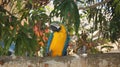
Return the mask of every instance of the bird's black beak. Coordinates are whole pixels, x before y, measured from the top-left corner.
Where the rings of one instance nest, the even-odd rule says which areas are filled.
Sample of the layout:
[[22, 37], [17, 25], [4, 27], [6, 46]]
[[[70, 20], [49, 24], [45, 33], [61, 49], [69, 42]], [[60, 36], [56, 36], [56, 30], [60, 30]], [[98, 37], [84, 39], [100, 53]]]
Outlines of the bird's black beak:
[[50, 25], [50, 29], [54, 32], [59, 32], [61, 30], [61, 26], [59, 24], [55, 23], [54, 23]]

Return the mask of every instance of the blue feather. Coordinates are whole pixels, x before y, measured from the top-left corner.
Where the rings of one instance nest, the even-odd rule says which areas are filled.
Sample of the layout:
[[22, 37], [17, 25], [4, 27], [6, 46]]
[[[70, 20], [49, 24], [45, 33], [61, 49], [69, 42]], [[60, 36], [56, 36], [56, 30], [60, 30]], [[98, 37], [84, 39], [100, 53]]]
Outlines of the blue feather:
[[70, 38], [68, 34], [67, 35], [67, 36], [64, 48], [62, 52], [62, 54], [64, 57], [67, 53], [67, 49], [69, 42]]
[[53, 37], [53, 33], [51, 33], [47, 43], [46, 52], [49, 53], [49, 50], [51, 42]]

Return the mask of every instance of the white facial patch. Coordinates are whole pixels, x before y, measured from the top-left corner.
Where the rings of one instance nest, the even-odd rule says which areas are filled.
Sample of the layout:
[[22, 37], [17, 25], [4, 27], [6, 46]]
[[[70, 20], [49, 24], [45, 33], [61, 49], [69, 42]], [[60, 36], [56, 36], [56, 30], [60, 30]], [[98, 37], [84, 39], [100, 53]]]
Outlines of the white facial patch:
[[58, 29], [60, 28], [60, 25], [56, 23], [54, 23], [50, 24]]

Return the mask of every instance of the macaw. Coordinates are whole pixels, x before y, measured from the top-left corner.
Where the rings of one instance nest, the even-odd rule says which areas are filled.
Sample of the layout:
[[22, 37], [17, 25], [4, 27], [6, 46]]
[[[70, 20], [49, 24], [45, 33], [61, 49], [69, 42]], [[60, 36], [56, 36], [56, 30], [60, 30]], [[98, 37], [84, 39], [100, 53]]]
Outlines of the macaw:
[[49, 39], [48, 38], [47, 49], [46, 51], [48, 52], [46, 53], [49, 54], [53, 57], [58, 56], [63, 56], [67, 55], [67, 49], [70, 38], [69, 37], [65, 27], [63, 24], [53, 23], [50, 25], [50, 27], [53, 32], [52, 34], [51, 32]]

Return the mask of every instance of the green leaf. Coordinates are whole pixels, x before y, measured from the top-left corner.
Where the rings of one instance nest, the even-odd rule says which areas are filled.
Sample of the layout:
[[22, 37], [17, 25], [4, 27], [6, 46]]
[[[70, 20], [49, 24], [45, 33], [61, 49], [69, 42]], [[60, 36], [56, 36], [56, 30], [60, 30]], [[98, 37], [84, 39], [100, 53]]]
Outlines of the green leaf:
[[65, 0], [63, 1], [59, 3], [58, 2], [56, 6], [55, 4], [55, 7], [53, 11], [51, 12], [50, 16], [52, 17], [57, 16], [55, 17], [60, 17], [63, 19], [59, 21], [64, 22], [65, 26], [66, 24], [70, 25], [74, 24], [74, 27], [77, 34], [78, 32], [78, 31], [80, 23], [80, 18], [77, 6], [74, 1], [70, 0]]
[[120, 15], [120, 4], [119, 2], [116, 6], [115, 11], [116, 15]]
[[119, 0], [114, 0], [112, 4], [113, 6], [117, 4], [115, 3], [119, 3]]

